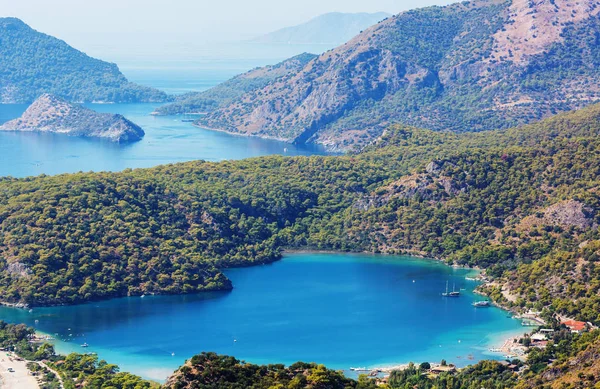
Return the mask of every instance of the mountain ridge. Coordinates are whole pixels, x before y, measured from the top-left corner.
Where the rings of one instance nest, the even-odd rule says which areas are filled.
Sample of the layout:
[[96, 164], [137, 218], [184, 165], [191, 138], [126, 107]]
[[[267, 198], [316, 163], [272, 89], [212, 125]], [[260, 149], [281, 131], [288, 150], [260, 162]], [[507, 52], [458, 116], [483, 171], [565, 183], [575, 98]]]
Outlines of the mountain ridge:
[[317, 16], [306, 22], [294, 26], [286, 27], [264, 35], [254, 39], [250, 42], [267, 43], [292, 44], [317, 44], [338, 45], [350, 39], [364, 29], [392, 15], [385, 12], [369, 13], [352, 13], [332, 12]]
[[[468, 131], [511, 127], [547, 117], [554, 113], [583, 107], [600, 99], [599, 70], [600, 59], [595, 49], [596, 33], [600, 31], [599, 8], [597, 0], [574, 4], [565, 0], [529, 2], [522, 1], [484, 0], [407, 11], [378, 23], [344, 44], [319, 56], [295, 74], [273, 81], [261, 89], [244, 95], [197, 120], [199, 125], [249, 135], [272, 137], [296, 143], [315, 142], [334, 150], [348, 150], [362, 147], [378, 137], [389, 124], [400, 123], [437, 130]], [[505, 54], [506, 42], [513, 42], [518, 40], [510, 52]]]
[[153, 114], [158, 115], [167, 115], [210, 112], [249, 92], [255, 91], [265, 86], [270, 82], [278, 78], [299, 70], [303, 66], [311, 60], [318, 56], [308, 53], [302, 53], [274, 65], [256, 68], [236, 76], [231, 79], [202, 92], [193, 92], [175, 97], [175, 102], [157, 108]]
[[3, 67], [0, 71], [0, 103], [30, 103], [44, 93], [50, 93], [74, 102], [166, 102], [170, 99], [164, 92], [148, 87], [138, 85], [128, 81], [115, 64], [106, 62], [90, 57], [70, 46], [66, 42], [35, 30], [19, 19], [15, 18], [0, 18], [0, 63]]

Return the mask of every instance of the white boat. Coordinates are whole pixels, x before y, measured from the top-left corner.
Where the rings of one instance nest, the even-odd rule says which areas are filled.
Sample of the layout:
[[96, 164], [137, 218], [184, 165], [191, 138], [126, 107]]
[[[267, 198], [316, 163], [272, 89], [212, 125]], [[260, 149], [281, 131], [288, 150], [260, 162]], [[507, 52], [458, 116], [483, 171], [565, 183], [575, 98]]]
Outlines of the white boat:
[[449, 292], [448, 287], [448, 280], [446, 284], [446, 289], [445, 293], [442, 293], [442, 296], [445, 297], [458, 297], [460, 296], [460, 292], [455, 290], [455, 284], [453, 284], [453, 288], [452, 292]]
[[90, 346], [86, 343], [84, 343], [80, 346], [84, 348], [86, 348]]

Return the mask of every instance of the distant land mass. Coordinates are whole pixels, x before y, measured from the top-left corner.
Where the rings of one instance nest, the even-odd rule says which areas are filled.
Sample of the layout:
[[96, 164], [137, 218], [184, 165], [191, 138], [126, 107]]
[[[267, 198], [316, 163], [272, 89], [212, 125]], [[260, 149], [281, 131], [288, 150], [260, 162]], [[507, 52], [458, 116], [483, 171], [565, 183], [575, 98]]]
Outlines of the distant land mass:
[[164, 92], [129, 82], [116, 65], [92, 58], [68, 45], [63, 41], [39, 32], [33, 29], [17, 18], [0, 18], [0, 103], [30, 103], [44, 93], [51, 93], [74, 102], [165, 102], [170, 99]]
[[349, 40], [367, 28], [393, 15], [384, 12], [372, 13], [346, 13], [334, 12], [324, 14], [316, 17], [302, 24], [281, 29], [254, 39], [253, 42], [266, 43], [291, 44], [322, 44], [339, 45]]
[[29, 107], [20, 118], [8, 122], [0, 127], [1, 131], [45, 132], [58, 133], [73, 136], [108, 139], [113, 142], [126, 143], [141, 140], [145, 134], [140, 127], [118, 114], [99, 113], [76, 104], [71, 103], [50, 94], [44, 94]]
[[203, 92], [194, 92], [174, 97], [177, 100], [173, 103], [159, 108], [152, 114], [161, 115], [167, 115], [191, 113], [206, 113], [214, 110], [240, 97], [246, 93], [255, 91], [264, 87], [274, 80], [287, 75], [291, 73], [295, 73], [302, 69], [306, 64], [317, 57], [317, 55], [305, 53], [291, 58], [275, 65], [257, 68], [237, 76], [225, 82]]
[[348, 42], [313, 59], [300, 69], [273, 80], [265, 86], [242, 94], [199, 119], [197, 125], [229, 132], [276, 139], [296, 143], [319, 143], [331, 150], [342, 151], [361, 148], [378, 138], [391, 123], [400, 123], [435, 130], [448, 130], [459, 132], [504, 128], [525, 124], [562, 111], [579, 108], [600, 100], [600, 52], [597, 39], [600, 33], [599, 1], [572, 2], [567, 0], [515, 1], [483, 0], [407, 11], [376, 24]]

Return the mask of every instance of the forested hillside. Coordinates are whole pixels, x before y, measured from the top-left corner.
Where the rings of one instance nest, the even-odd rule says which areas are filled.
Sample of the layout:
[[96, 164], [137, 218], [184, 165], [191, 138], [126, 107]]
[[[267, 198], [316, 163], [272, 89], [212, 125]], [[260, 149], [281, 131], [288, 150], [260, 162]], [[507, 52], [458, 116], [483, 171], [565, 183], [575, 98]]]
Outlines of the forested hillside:
[[291, 248], [421, 254], [485, 268], [504, 292], [493, 288], [489, 291], [495, 299], [520, 309], [546, 306], [581, 319], [599, 322], [598, 224], [600, 161], [600, 104], [577, 112], [564, 114], [530, 126], [495, 132], [461, 135], [393, 126], [380, 141], [360, 154], [332, 157], [269, 157], [214, 163], [200, 161], [118, 173], [93, 173], [19, 179], [4, 178], [0, 183], [0, 292], [6, 302], [40, 305], [71, 303], [118, 296], [154, 293], [187, 293], [232, 287], [219, 268], [277, 261], [283, 248]]
[[600, 30], [599, 5], [597, 0], [574, 2], [566, 0], [521, 1], [517, 0], [479, 0], [459, 3], [443, 7], [432, 7], [408, 11], [382, 21], [346, 43], [319, 56], [300, 69], [257, 90], [242, 95], [198, 120], [199, 125], [231, 132], [279, 139], [297, 143], [315, 142], [334, 150], [359, 149], [378, 137], [391, 124], [398, 123], [436, 130], [477, 131], [510, 127], [534, 121], [564, 111], [581, 107], [599, 100], [598, 88], [599, 64], [597, 36]]
[[257, 68], [235, 77], [204, 92], [193, 92], [175, 97], [176, 101], [170, 104], [157, 108], [154, 114], [161, 115], [187, 114], [191, 113], [195, 114], [211, 112], [241, 96], [246, 93], [254, 91], [264, 87], [273, 81], [288, 74], [297, 72], [311, 60], [317, 57], [316, 55], [304, 53], [284, 61], [276, 65]]
[[168, 96], [163, 92], [129, 82], [116, 65], [92, 58], [73, 48], [63, 41], [34, 30], [17, 18], [0, 18], [0, 103], [30, 103], [45, 93], [50, 93], [74, 102], [168, 102]]

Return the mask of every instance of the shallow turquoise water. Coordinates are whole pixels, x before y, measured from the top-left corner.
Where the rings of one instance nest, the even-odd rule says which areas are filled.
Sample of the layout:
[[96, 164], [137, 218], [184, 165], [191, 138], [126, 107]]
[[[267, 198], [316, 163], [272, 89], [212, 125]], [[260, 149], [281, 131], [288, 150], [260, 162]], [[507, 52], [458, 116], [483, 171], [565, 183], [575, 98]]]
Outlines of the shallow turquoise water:
[[[236, 287], [232, 292], [210, 293], [187, 296], [148, 296], [144, 298], [126, 298], [70, 307], [38, 308], [32, 312], [0, 307], [0, 318], [12, 322], [25, 322], [62, 340], [56, 345], [59, 352], [92, 351], [127, 370], [148, 378], [163, 379], [189, 357], [202, 351], [215, 351], [257, 363], [292, 363], [299, 360], [320, 362], [337, 369], [347, 369], [352, 366], [378, 366], [396, 363], [447, 360], [462, 366], [491, 356], [485, 353], [501, 334], [522, 332], [519, 321], [507, 318], [506, 313], [496, 308], [476, 309], [470, 304], [479, 298], [472, 293], [475, 283], [464, 280], [468, 270], [451, 268], [437, 262], [406, 257], [364, 255], [303, 253], [286, 255], [282, 261], [269, 265], [226, 271]], [[452, 299], [440, 297], [447, 280], [458, 288], [466, 288], [460, 298]], [[91, 346], [87, 349], [79, 347], [84, 341]]]

